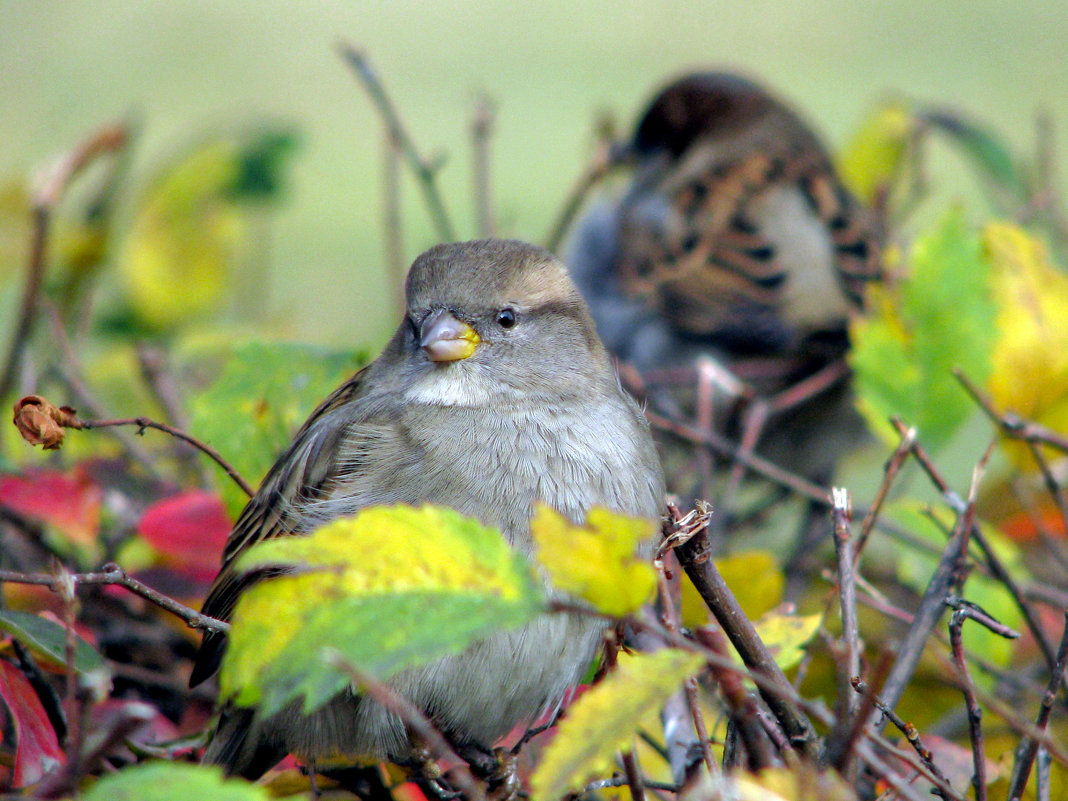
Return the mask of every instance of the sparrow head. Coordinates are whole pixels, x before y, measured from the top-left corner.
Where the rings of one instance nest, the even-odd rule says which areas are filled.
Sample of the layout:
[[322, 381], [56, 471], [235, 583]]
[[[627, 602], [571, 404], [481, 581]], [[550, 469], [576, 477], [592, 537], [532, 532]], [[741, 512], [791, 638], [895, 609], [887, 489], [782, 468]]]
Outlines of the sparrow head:
[[602, 372], [608, 361], [583, 298], [571, 280], [566, 267], [545, 250], [519, 241], [489, 239], [439, 245], [420, 256], [411, 267], [406, 284], [407, 314], [393, 341], [415, 376], [419, 400], [479, 405], [526, 393], [567, 393]]
[[666, 151], [675, 160], [697, 141], [704, 138], [732, 139], [767, 124], [779, 127], [782, 133], [789, 136], [805, 130], [802, 122], [784, 105], [759, 85], [736, 74], [717, 72], [704, 72], [687, 75], [666, 86], [652, 100], [637, 125], [631, 144], [632, 152], [639, 157]]

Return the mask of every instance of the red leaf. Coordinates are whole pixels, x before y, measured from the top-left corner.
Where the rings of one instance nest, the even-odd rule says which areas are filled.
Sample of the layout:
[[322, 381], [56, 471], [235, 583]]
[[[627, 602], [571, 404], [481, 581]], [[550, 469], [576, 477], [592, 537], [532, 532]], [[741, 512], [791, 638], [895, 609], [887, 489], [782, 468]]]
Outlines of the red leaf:
[[53, 526], [79, 545], [90, 545], [95, 542], [99, 526], [102, 491], [83, 468], [77, 467], [70, 473], [29, 468], [21, 475], [0, 476], [0, 506], [29, 519]]
[[146, 509], [138, 525], [138, 531], [163, 557], [164, 562], [195, 581], [210, 582], [218, 571], [221, 552], [232, 526], [219, 494], [202, 491], [192, 491], [159, 501]]
[[[65, 755], [59, 746], [55, 732], [33, 688], [16, 666], [0, 659], [0, 698], [3, 702], [17, 738], [14, 762], [13, 787], [23, 787], [34, 784], [46, 774], [65, 762]], [[0, 713], [6, 710], [0, 708]]]

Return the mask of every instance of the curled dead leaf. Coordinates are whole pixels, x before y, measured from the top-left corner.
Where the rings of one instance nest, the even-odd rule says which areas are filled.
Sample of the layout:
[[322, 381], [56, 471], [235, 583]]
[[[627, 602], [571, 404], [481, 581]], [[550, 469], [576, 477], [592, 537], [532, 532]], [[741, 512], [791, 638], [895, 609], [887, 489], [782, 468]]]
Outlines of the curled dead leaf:
[[38, 394], [22, 397], [14, 406], [14, 424], [23, 438], [32, 445], [40, 445], [46, 450], [59, 448], [64, 438], [64, 428], [82, 428], [74, 409], [68, 406], [56, 407]]

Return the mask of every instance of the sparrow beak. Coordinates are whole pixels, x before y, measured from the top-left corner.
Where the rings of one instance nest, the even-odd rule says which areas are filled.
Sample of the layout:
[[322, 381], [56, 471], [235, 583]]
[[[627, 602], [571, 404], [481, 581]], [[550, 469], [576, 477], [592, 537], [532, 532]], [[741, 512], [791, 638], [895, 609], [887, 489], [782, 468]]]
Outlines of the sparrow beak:
[[480, 337], [472, 327], [460, 321], [449, 312], [443, 309], [432, 312], [423, 322], [420, 328], [420, 345], [427, 354], [430, 360], [436, 362], [445, 362], [466, 359], [474, 353], [480, 342]]

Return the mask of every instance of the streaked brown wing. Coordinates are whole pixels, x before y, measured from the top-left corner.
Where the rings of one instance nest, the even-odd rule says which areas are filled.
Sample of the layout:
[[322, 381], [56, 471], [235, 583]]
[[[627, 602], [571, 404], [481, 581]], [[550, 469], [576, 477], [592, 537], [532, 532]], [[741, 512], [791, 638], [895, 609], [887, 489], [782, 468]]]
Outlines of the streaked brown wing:
[[653, 190], [634, 199], [622, 212], [619, 275], [625, 293], [647, 299], [680, 330], [702, 337], [751, 326], [755, 320], [772, 320], [783, 299], [787, 275], [750, 205], [763, 193], [777, 186], [796, 186], [804, 193], [816, 215], [826, 223], [833, 241], [837, 277], [851, 301], [859, 306], [864, 284], [879, 277], [877, 236], [866, 215], [837, 181], [822, 150], [805, 140], [799, 147], [774, 149], [767, 141], [759, 152], [752, 152], [727, 164], [710, 159], [703, 169], [699, 157], [684, 156]]
[[[248, 502], [231, 531], [224, 550], [222, 566], [203, 604], [202, 613], [227, 621], [241, 592], [267, 574], [263, 573], [247, 576], [237, 576], [232, 565], [239, 555], [258, 542], [294, 533], [301, 504], [319, 497], [337, 469], [339, 444], [346, 431], [343, 427], [316, 425], [330, 412], [358, 397], [364, 368], [323, 401], [299, 430], [293, 441], [267, 474], [255, 496]], [[225, 634], [207, 633], [204, 637], [190, 680], [190, 686], [195, 686], [210, 677], [218, 668], [225, 646]]]

